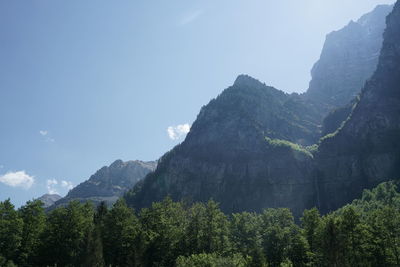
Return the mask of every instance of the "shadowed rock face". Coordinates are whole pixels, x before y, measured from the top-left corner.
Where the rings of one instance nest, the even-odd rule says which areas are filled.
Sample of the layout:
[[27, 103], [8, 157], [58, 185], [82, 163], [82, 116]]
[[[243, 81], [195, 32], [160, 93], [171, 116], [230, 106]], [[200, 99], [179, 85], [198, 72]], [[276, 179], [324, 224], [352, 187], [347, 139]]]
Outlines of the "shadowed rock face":
[[[323, 212], [335, 209], [360, 195], [362, 189], [371, 187], [382, 181], [394, 178], [400, 174], [399, 145], [398, 137], [400, 136], [399, 70], [400, 19], [398, 3], [389, 19], [378, 67], [372, 78], [364, 88], [355, 108], [348, 108], [347, 113], [352, 112], [352, 116], [348, 120], [346, 115], [337, 113], [330, 123], [332, 128], [337, 128], [338, 122], [346, 117], [346, 124], [335, 134], [322, 139], [318, 152], [313, 155], [301, 146], [295, 144], [310, 145], [318, 139], [320, 115], [326, 110], [311, 105], [313, 102], [295, 94], [289, 95], [265, 85], [250, 77], [241, 75], [234, 84], [201, 110], [184, 142], [173, 149], [162, 157], [156, 170], [141, 181], [126, 195], [127, 203], [137, 208], [149, 206], [153, 201], [159, 201], [169, 195], [175, 200], [206, 201], [211, 198], [221, 203], [221, 207], [225, 212], [250, 211], [258, 211], [268, 207], [290, 207], [295, 216], [299, 217], [305, 208], [319, 206]], [[364, 27], [368, 21], [373, 21], [370, 14], [358, 21], [359, 26], [348, 26], [348, 31], [352, 31], [351, 27]], [[318, 102], [322, 105], [339, 105], [339, 102]], [[349, 92], [348, 101], [354, 96]], [[338, 95], [342, 88], [339, 83]]]
[[384, 34], [384, 40], [377, 69], [373, 76], [366, 84], [362, 91], [360, 98], [349, 119], [344, 125], [342, 129], [333, 136], [322, 141], [316, 158], [318, 186], [321, 197], [321, 208], [326, 211], [335, 209], [358, 196], [363, 188], [370, 188], [383, 181], [390, 179], [399, 179], [400, 175], [400, 40], [400, 2], [395, 5], [393, 12], [387, 17], [387, 28]]
[[385, 19], [394, 6], [380, 5], [371, 12], [363, 16], [355, 22], [351, 21], [347, 26], [340, 30], [328, 34], [319, 60], [313, 67], [311, 72], [312, 76], [308, 91], [304, 95], [307, 99], [316, 102], [325, 115], [330, 110], [346, 105], [354, 98], [358, 95], [366, 80], [370, 78], [376, 69], [383, 39], [382, 35], [386, 26]]
[[86, 181], [80, 184], [68, 192], [67, 196], [56, 202], [55, 205], [62, 205], [74, 200], [78, 200], [83, 202], [89, 200], [97, 203], [104, 201], [109, 204], [113, 203], [127, 191], [131, 188], [141, 179], [156, 168], [156, 162], [130, 161], [124, 162], [121, 160], [117, 160], [108, 167], [104, 167], [99, 170]]
[[150, 175], [128, 195], [128, 201], [138, 208], [144, 207], [169, 195], [175, 200], [186, 199], [190, 201], [206, 201], [211, 198], [221, 203], [221, 208], [228, 212], [247, 210], [259, 211], [266, 206], [275, 207], [289, 206], [296, 210], [301, 210], [312, 203], [311, 189], [312, 185], [308, 179], [313, 156], [305, 150], [291, 148], [290, 143], [274, 142], [273, 140], [282, 139], [298, 143], [311, 144], [319, 137], [315, 116], [297, 95], [288, 95], [274, 88], [267, 86], [248, 76], [240, 75], [231, 87], [227, 89], [201, 110], [188, 135], [183, 143], [176, 147], [162, 158], [156, 171]]

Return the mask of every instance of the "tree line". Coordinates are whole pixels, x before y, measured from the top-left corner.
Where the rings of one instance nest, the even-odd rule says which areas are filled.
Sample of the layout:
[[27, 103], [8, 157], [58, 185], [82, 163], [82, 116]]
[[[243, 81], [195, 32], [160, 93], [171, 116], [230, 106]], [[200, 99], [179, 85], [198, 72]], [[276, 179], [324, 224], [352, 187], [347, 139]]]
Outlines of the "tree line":
[[66, 206], [57, 208], [46, 214], [42, 202], [38, 200], [29, 201], [17, 210], [8, 199], [0, 203], [0, 266], [128, 266], [225, 267], [330, 266], [400, 266], [400, 195], [395, 182], [386, 182], [371, 190], [365, 190], [361, 198], [329, 214], [321, 216], [316, 208], [305, 211], [297, 223], [289, 210], [284, 208], [266, 209], [261, 213], [244, 212], [227, 215], [220, 211], [217, 203], [211, 200], [206, 203], [189, 204], [182, 202], [174, 202], [169, 198], [136, 212], [125, 204], [123, 199], [118, 200], [110, 209], [103, 203], [96, 208], [89, 203], [83, 204], [73, 201]]

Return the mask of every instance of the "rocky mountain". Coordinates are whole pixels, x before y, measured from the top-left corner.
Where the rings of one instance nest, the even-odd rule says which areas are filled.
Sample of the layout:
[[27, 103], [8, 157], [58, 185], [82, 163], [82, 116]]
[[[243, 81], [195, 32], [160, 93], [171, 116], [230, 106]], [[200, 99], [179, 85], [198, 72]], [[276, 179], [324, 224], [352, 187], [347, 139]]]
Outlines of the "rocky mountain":
[[221, 208], [228, 212], [244, 210], [259, 210], [267, 206], [290, 206], [297, 210], [304, 210], [304, 203], [300, 200], [306, 198], [312, 203], [312, 197], [306, 189], [312, 166], [312, 154], [299, 144], [310, 145], [319, 138], [318, 127], [313, 111], [308, 108], [297, 95], [290, 95], [261, 83], [247, 75], [240, 75], [232, 86], [225, 90], [201, 110], [184, 142], [162, 157], [155, 172], [150, 174], [127, 195], [128, 202], [139, 208], [144, 207], [169, 195], [175, 200], [186, 199], [190, 201], [206, 201], [211, 198], [221, 203]]
[[[379, 7], [356, 22], [352, 22], [344, 30], [329, 35], [321, 59], [313, 69], [314, 77], [306, 96], [288, 95], [245, 75], [239, 76], [233, 85], [224, 91], [201, 110], [184, 142], [177, 146], [162, 157], [156, 170], [148, 175], [126, 194], [127, 203], [137, 208], [149, 206], [153, 201], [159, 201], [168, 195], [174, 200], [205, 201], [211, 198], [221, 203], [221, 207], [225, 212], [248, 211], [258, 211], [267, 207], [290, 207], [296, 217], [306, 208], [318, 206], [327, 212], [359, 196], [363, 188], [368, 188], [383, 180], [391, 179], [400, 174], [399, 133], [400, 104], [398, 99], [399, 91], [399, 21], [399, 2], [389, 19], [378, 67], [373, 77], [364, 88], [359, 99], [333, 114], [324, 124], [325, 133], [334, 132], [321, 139], [319, 145], [307, 146], [317, 142], [320, 132], [321, 113], [330, 109], [320, 109], [324, 106], [336, 107], [350, 102], [361, 88], [364, 82], [374, 71], [382, 40], [378, 33], [384, 26], [380, 24], [389, 7]], [[366, 38], [378, 38], [374, 45], [365, 47]], [[316, 78], [324, 67], [327, 75]], [[338, 51], [346, 56], [334, 55]], [[331, 87], [323, 87], [325, 81]]]
[[53, 205], [54, 203], [62, 198], [60, 195], [56, 194], [45, 194], [37, 199], [43, 202], [43, 207], [46, 208], [47, 208]]
[[104, 201], [109, 204], [113, 203], [127, 191], [133, 187], [137, 182], [151, 172], [155, 170], [157, 164], [155, 161], [145, 162], [137, 160], [124, 162], [121, 160], [117, 160], [109, 166], [104, 166], [88, 179], [71, 190], [69, 192], [66, 197], [59, 200], [55, 203], [56, 206], [65, 204], [72, 200], [78, 200], [83, 202], [89, 200], [97, 203]]
[[304, 94], [305, 98], [312, 101], [320, 108], [324, 115], [331, 110], [348, 104], [353, 99], [358, 95], [366, 80], [370, 78], [376, 68], [383, 40], [382, 35], [386, 26], [385, 19], [394, 6], [381, 5], [376, 7], [373, 11], [363, 16], [355, 22], [351, 21], [348, 25], [341, 29], [328, 34], [318, 62], [316, 62], [311, 71], [312, 77], [308, 91]]
[[400, 50], [400, 2], [396, 3], [392, 13], [387, 17], [387, 27], [384, 34], [384, 40], [376, 72], [363, 88], [361, 95], [349, 118], [338, 131], [322, 139], [316, 157], [316, 171], [315, 176], [317, 183], [319, 205], [324, 211], [332, 210], [349, 201], [364, 188], [370, 188], [383, 181], [400, 178]]

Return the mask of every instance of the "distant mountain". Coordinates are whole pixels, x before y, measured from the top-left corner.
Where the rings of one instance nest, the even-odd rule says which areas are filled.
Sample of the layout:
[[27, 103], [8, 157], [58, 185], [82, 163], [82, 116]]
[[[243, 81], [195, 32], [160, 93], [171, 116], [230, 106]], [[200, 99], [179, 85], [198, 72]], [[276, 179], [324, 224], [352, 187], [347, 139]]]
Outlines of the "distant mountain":
[[65, 204], [72, 200], [77, 200], [82, 202], [87, 201], [93, 201], [94, 203], [98, 203], [104, 201], [109, 204], [113, 203], [127, 191], [131, 188], [141, 179], [151, 172], [155, 170], [157, 163], [156, 161], [145, 162], [137, 160], [124, 162], [121, 160], [117, 160], [108, 167], [104, 167], [99, 170], [87, 180], [69, 191], [66, 197], [59, 200], [55, 203], [56, 206]]
[[46, 208], [47, 208], [53, 205], [54, 203], [62, 198], [60, 195], [56, 194], [44, 194], [44, 195], [38, 198], [37, 200], [39, 200], [43, 202], [43, 207]]
[[[288, 94], [268, 86], [246, 75], [239, 76], [233, 85], [224, 91], [201, 110], [185, 140], [162, 157], [156, 170], [141, 181], [126, 195], [127, 203], [137, 208], [147, 207], [154, 201], [159, 201], [168, 196], [175, 200], [206, 201], [211, 198], [219, 202], [225, 212], [258, 211], [268, 207], [290, 207], [297, 218], [305, 208], [320, 206], [324, 212], [332, 210], [357, 197], [364, 188], [369, 188], [381, 181], [400, 177], [400, 163], [399, 138], [400, 134], [399, 69], [400, 20], [398, 3], [389, 19], [378, 67], [372, 79], [368, 82], [359, 99], [355, 97], [376, 68], [382, 41], [379, 32], [383, 32], [385, 15], [392, 7], [382, 6], [341, 30], [328, 36], [321, 59], [314, 68], [309, 91], [304, 95]], [[331, 133], [319, 141], [322, 120], [329, 110], [345, 105], [343, 110], [334, 112], [325, 120], [323, 132]]]
[[325, 115], [332, 109], [346, 105], [359, 94], [367, 79], [371, 77], [375, 70], [377, 65], [383, 39], [382, 35], [386, 26], [385, 21], [386, 16], [391, 12], [393, 6], [385, 5], [379, 5], [371, 12], [363, 16], [356, 22], [352, 21], [346, 26], [340, 30], [328, 34], [319, 60], [314, 65], [311, 72], [312, 76], [308, 91], [303, 95], [308, 99], [314, 101]]

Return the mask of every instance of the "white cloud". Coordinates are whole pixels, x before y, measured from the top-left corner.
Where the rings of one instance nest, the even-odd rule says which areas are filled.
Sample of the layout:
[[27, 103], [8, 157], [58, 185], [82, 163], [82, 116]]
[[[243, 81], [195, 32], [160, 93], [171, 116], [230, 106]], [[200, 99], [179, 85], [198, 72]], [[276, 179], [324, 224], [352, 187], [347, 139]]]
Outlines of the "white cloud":
[[63, 180], [59, 181], [55, 179], [48, 179], [46, 184], [47, 188], [49, 194], [61, 194], [58, 192], [63, 191], [65, 191], [65, 189], [70, 190], [73, 188], [73, 185], [71, 181], [69, 181]]
[[186, 14], [182, 17], [180, 21], [180, 25], [184, 26], [198, 19], [204, 12], [203, 10], [199, 9], [200, 10], [195, 10]]
[[0, 182], [12, 187], [21, 187], [25, 189], [29, 189], [33, 184], [35, 180], [34, 177], [29, 175], [24, 172], [26, 171], [18, 171], [16, 172], [9, 172], [4, 175], [0, 176]]
[[73, 185], [71, 181], [67, 181], [63, 180], [61, 182], [61, 186], [68, 189], [69, 190], [71, 190], [73, 187]]
[[47, 182], [47, 189], [49, 194], [58, 194], [58, 192], [55, 187], [58, 183], [59, 182], [55, 179], [48, 179]]
[[177, 140], [186, 135], [190, 130], [190, 125], [186, 123], [187, 124], [183, 124], [175, 126], [170, 126], [167, 128], [167, 132], [170, 139], [175, 140]]
[[50, 142], [51, 143], [55, 142], [55, 139], [50, 136], [49, 131], [45, 130], [41, 130], [40, 129], [39, 134], [44, 137], [46, 142]]

